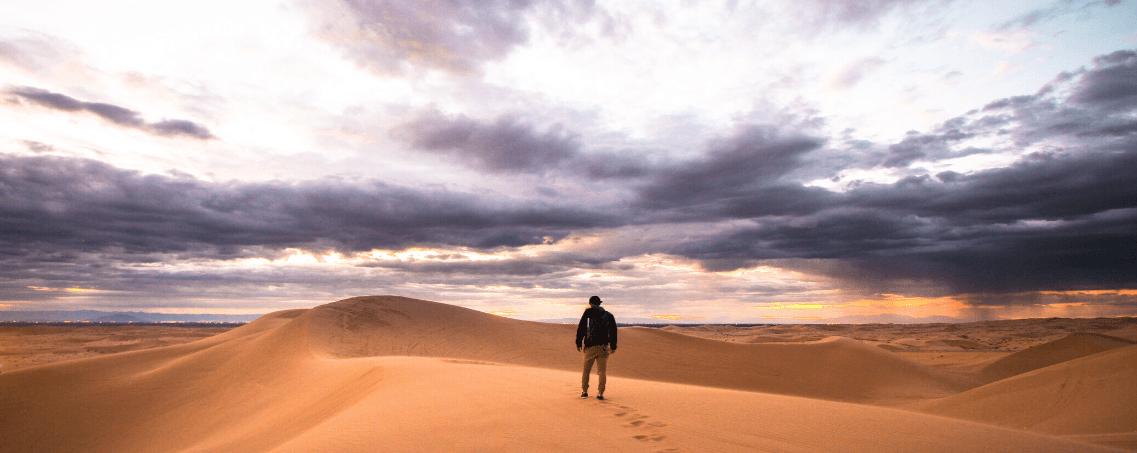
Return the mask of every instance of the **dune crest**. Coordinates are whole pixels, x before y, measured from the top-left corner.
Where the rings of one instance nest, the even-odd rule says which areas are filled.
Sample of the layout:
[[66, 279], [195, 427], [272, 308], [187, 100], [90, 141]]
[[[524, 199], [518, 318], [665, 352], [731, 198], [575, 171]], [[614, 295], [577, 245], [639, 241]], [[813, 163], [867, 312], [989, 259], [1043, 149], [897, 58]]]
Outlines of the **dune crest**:
[[983, 379], [988, 382], [992, 382], [1056, 364], [1117, 348], [1137, 344], [1137, 342], [1121, 338], [1101, 334], [1087, 333], [1075, 333], [1056, 340], [1022, 350], [1000, 359], [984, 367], [980, 372]]
[[[702, 339], [651, 328], [633, 327], [620, 329], [619, 347], [608, 373], [615, 376], [848, 401], [900, 401], [952, 394], [975, 384], [854, 340], [838, 337], [805, 344], [737, 344]], [[451, 305], [391, 296], [368, 296], [348, 299], [316, 307], [300, 316], [310, 322], [309, 340], [314, 353], [337, 357], [416, 356], [458, 358], [573, 371], [579, 370], [579, 355], [573, 344], [575, 326], [522, 321], [492, 315]]]
[[[1129, 345], [1024, 373], [945, 398], [917, 404], [914, 407], [924, 412], [1058, 435], [1128, 435], [1137, 440], [1137, 388], [1137, 345]], [[1129, 446], [1137, 448], [1137, 442]]]

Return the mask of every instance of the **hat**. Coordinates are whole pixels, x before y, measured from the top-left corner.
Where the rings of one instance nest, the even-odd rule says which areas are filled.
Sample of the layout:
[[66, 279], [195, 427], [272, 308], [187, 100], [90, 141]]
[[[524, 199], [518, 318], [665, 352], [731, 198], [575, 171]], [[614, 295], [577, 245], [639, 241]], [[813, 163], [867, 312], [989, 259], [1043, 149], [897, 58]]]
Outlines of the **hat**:
[[602, 300], [597, 296], [591, 296], [589, 300], [589, 304], [592, 305], [598, 305], [602, 303]]

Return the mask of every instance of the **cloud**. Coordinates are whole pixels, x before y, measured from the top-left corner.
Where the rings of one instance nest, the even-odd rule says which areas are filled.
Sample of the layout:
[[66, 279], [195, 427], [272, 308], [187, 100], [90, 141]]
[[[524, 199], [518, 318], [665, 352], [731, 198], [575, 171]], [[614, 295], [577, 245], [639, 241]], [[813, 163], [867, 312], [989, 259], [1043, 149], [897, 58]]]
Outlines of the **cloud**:
[[885, 64], [885, 61], [877, 58], [865, 58], [847, 64], [831, 77], [829, 85], [834, 88], [844, 90], [851, 88], [861, 81], [861, 79], [875, 71]]
[[785, 16], [777, 18], [781, 21], [788, 20], [797, 25], [790, 28], [800, 32], [814, 33], [825, 28], [848, 28], [871, 29], [879, 25], [880, 19], [897, 10], [903, 10], [922, 4], [947, 3], [951, 1], [935, 2], [924, 0], [809, 0], [801, 1], [784, 2]]
[[502, 59], [515, 47], [528, 42], [532, 23], [564, 33], [570, 32], [574, 26], [602, 14], [592, 0], [553, 0], [489, 1], [461, 0], [437, 2], [424, 2], [409, 0], [337, 0], [330, 2], [309, 2], [319, 36], [346, 50], [361, 65], [383, 73], [399, 73], [408, 66], [444, 70], [460, 74], [476, 73], [483, 62]]
[[483, 123], [464, 116], [448, 117], [436, 112], [427, 112], [418, 118], [395, 129], [393, 135], [409, 142], [412, 147], [420, 150], [452, 156], [476, 168], [492, 172], [540, 172], [556, 166], [563, 161], [576, 155], [580, 146], [575, 136], [567, 132], [559, 125], [552, 126], [544, 132], [538, 132], [533, 126], [522, 123], [517, 117], [504, 116], [491, 123]]
[[273, 183], [208, 183], [191, 178], [141, 174], [89, 160], [42, 156], [26, 157], [3, 155], [0, 164], [0, 253], [10, 256], [116, 250], [126, 254], [207, 252], [219, 257], [251, 247], [275, 249], [323, 244], [344, 252], [440, 245], [483, 248], [510, 247], [553, 242], [565, 237], [573, 230], [612, 225], [611, 216], [562, 206], [484, 199], [455, 192], [420, 190], [376, 182], [355, 186], [319, 181], [295, 184]]
[[101, 103], [83, 102], [65, 95], [31, 87], [24, 86], [8, 88], [5, 92], [35, 104], [53, 109], [70, 112], [89, 112], [120, 126], [142, 130], [155, 135], [166, 136], [184, 136], [204, 140], [216, 138], [203, 126], [186, 120], [166, 120], [155, 123], [148, 123], [142, 119], [138, 112], [111, 104]]
[[[706, 156], [698, 160], [678, 163], [658, 169], [647, 178], [647, 182], [637, 188], [637, 205], [646, 210], [680, 212], [686, 211], [698, 217], [710, 211], [722, 214], [731, 211], [748, 211], [747, 207], [769, 209], [774, 211], [791, 210], [804, 201], [791, 201], [798, 195], [804, 196], [806, 204], [813, 202], [807, 194], [810, 190], [777, 185], [776, 180], [796, 167], [803, 155], [820, 147], [823, 142], [819, 139], [803, 135], [784, 134], [775, 127], [752, 125], [742, 128], [731, 136], [712, 143]], [[759, 200], [768, 199], [775, 203], [766, 203]]]
[[71, 46], [55, 38], [45, 35], [33, 34], [27, 36], [0, 41], [0, 61], [19, 67], [28, 71], [39, 72], [44, 71], [64, 60], [77, 56], [79, 52]]
[[1105, 0], [1103, 1], [1094, 1], [1086, 2], [1080, 6], [1076, 5], [1074, 1], [1064, 1], [1060, 2], [1055, 6], [1048, 8], [1032, 10], [1013, 19], [1003, 23], [995, 27], [996, 30], [1026, 29], [1038, 24], [1044, 23], [1066, 15], [1079, 13], [1091, 8], [1100, 6], [1111, 7], [1121, 4], [1121, 0]]
[[1107, 55], [1095, 57], [1093, 61], [1094, 69], [1083, 75], [1076, 86], [1076, 93], [1070, 98], [1075, 102], [1092, 106], [1098, 106], [1112, 110], [1125, 109], [1131, 109], [1137, 106], [1137, 52], [1129, 50], [1120, 50]]
[[[628, 263], [659, 255], [683, 264], [674, 272], [711, 279], [719, 276], [695, 273], [692, 261], [711, 271], [729, 271], [765, 264], [838, 280], [863, 291], [929, 295], [969, 294], [968, 302], [988, 304], [995, 295], [1047, 290], [1133, 288], [1137, 283], [1137, 185], [1130, 169], [1137, 167], [1137, 121], [1132, 72], [1136, 55], [1130, 50], [1097, 57], [1087, 68], [1061, 74], [1036, 93], [999, 99], [924, 131], [913, 131], [895, 143], [867, 146], [818, 136], [814, 128], [790, 121], [742, 125], [692, 151], [689, 159], [652, 159], [638, 149], [593, 148], [574, 131], [527, 122], [522, 112], [487, 120], [428, 111], [390, 132], [419, 152], [446, 156], [489, 175], [539, 174], [561, 186], [603, 186], [604, 203], [585, 208], [579, 199], [551, 194], [506, 197], [402, 186], [375, 181], [349, 183], [326, 180], [257, 183], [207, 182], [188, 177], [144, 174], [89, 160], [47, 156], [50, 149], [25, 141], [39, 156], [0, 156], [0, 285], [49, 278], [70, 282], [88, 273], [129, 288], [136, 278], [159, 292], [164, 278], [191, 291], [193, 281], [267, 286], [282, 280], [318, 288], [323, 276], [298, 270], [275, 274], [272, 265], [248, 273], [210, 269], [255, 256], [283, 260], [292, 248], [349, 253], [377, 249], [471, 249], [501, 253], [505, 259], [377, 261], [345, 265], [360, 273], [337, 275], [342, 288], [377, 288], [374, 278], [401, 290], [417, 285], [437, 285], [413, 290], [427, 297], [443, 288], [493, 284], [575, 290], [605, 288], [636, 293], [646, 284], [662, 295], [672, 291], [671, 281]], [[127, 109], [34, 90], [12, 95], [56, 110], [89, 113], [129, 127], [158, 128]], [[892, 183], [851, 182], [839, 191], [804, 185], [800, 175], [835, 154], [828, 167], [880, 170], [907, 176]], [[986, 153], [1019, 159], [1011, 165], [964, 173], [912, 168], [915, 163], [933, 168], [945, 160]], [[725, 292], [775, 294], [788, 286], [753, 284], [715, 286]], [[619, 270], [621, 279], [579, 277], [583, 269]], [[168, 276], [147, 266], [169, 263], [182, 270]], [[162, 127], [191, 132], [193, 123], [166, 122]]]
[[[726, 270], [750, 266], [765, 260], [806, 259], [832, 263], [814, 271], [878, 293], [900, 285], [940, 294], [1001, 294], [1043, 290], [1118, 289], [1137, 285], [1137, 213], [1137, 181], [1130, 175], [1137, 164], [1137, 126], [1131, 117], [1136, 109], [1127, 75], [1133, 60], [1133, 52], [1123, 51], [1096, 58], [1091, 69], [1060, 75], [1036, 94], [1000, 99], [925, 133], [914, 132], [891, 148], [883, 167], [904, 167], [916, 159], [936, 161], [972, 152], [1014, 152], [1036, 146], [1047, 151], [1028, 153], [1012, 165], [964, 174], [949, 172], [913, 175], [889, 184], [859, 183], [842, 193], [819, 192], [805, 210], [750, 216], [751, 225], [677, 244], [670, 252], [703, 261], [707, 269]], [[778, 197], [759, 197], [768, 185], [719, 194], [701, 203], [707, 205], [751, 196], [768, 206], [779, 206]], [[998, 149], [976, 151], [965, 143], [974, 137], [1009, 137]], [[783, 181], [783, 187], [799, 187]]]

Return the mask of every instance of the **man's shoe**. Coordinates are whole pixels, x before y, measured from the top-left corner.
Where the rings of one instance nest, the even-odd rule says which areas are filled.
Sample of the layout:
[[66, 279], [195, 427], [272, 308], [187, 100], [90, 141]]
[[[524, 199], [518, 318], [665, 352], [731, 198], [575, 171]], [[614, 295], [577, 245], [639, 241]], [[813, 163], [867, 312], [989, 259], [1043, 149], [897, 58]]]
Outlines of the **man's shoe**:
[[582, 392], [580, 398], [588, 398], [588, 396], [587, 392]]
[[597, 395], [597, 399], [600, 400], [604, 400], [604, 396], [602, 394], [598, 394], [600, 395]]

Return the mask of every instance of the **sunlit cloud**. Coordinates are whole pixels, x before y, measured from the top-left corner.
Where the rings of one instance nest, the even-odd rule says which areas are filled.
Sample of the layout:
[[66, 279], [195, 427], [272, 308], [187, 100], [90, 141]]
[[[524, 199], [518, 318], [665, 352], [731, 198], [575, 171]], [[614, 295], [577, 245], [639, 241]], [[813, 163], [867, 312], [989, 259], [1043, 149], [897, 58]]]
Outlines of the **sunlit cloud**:
[[100, 290], [94, 289], [88, 289], [75, 287], [61, 288], [42, 287], [36, 286], [27, 286], [27, 288], [36, 291], [49, 291], [56, 292], [79, 293], [91, 293], [100, 292]]

